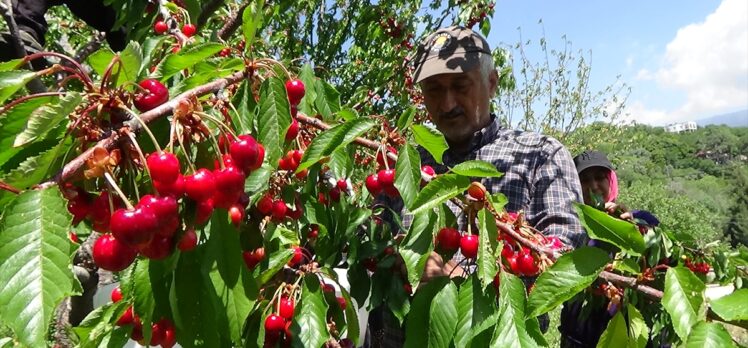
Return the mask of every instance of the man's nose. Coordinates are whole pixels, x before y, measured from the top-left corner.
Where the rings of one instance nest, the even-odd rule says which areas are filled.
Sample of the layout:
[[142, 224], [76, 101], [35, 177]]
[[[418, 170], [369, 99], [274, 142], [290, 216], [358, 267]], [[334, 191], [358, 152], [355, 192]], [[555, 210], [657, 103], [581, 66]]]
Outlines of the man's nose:
[[452, 111], [457, 105], [455, 95], [452, 91], [448, 90], [443, 94], [443, 98], [441, 102], [441, 111], [446, 113]]

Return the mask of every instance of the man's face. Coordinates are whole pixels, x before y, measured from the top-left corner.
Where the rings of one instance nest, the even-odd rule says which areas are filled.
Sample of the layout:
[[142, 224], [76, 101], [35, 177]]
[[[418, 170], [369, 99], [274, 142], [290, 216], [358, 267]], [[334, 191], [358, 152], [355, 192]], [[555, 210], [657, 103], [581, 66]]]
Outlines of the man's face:
[[490, 121], [489, 107], [490, 99], [494, 94], [498, 77], [494, 71], [488, 80], [482, 76], [479, 67], [468, 72], [448, 74], [441, 74], [430, 77], [421, 82], [425, 105], [433, 122], [451, 144], [466, 144], [474, 133], [487, 125]]

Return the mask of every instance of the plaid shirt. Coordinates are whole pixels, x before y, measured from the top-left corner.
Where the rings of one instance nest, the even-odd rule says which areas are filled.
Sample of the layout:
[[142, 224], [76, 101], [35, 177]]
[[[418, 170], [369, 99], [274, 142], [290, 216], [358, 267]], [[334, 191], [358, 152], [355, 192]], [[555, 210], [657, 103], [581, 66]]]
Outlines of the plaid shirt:
[[[443, 165], [437, 164], [430, 154], [423, 149], [419, 148], [422, 164], [432, 166], [436, 173], [444, 173], [451, 167], [468, 160], [482, 160], [491, 163], [504, 175], [498, 178], [484, 178], [480, 180], [490, 193], [502, 193], [509, 199], [504, 209], [515, 212], [524, 211], [527, 222], [547, 235], [557, 236], [563, 243], [575, 248], [586, 242], [586, 234], [571, 203], [582, 201], [581, 186], [571, 155], [565, 147], [554, 138], [533, 133], [502, 128], [498, 118], [494, 117], [490, 125], [475, 133], [466, 155], [455, 154], [448, 149], [443, 156]], [[382, 320], [378, 323], [372, 322], [371, 347], [401, 347], [404, 341], [403, 332], [396, 320], [387, 309], [381, 313], [372, 313], [372, 320]], [[403, 211], [403, 203], [399, 200], [390, 200], [384, 202], [389, 205], [396, 211]], [[459, 231], [466, 230], [467, 219], [463, 213], [458, 222]], [[404, 212], [403, 217], [403, 225], [407, 230], [413, 217]], [[459, 210], [453, 203], [447, 202], [451, 210], [458, 216]], [[458, 252], [455, 256], [455, 261], [461, 261], [462, 257]]]

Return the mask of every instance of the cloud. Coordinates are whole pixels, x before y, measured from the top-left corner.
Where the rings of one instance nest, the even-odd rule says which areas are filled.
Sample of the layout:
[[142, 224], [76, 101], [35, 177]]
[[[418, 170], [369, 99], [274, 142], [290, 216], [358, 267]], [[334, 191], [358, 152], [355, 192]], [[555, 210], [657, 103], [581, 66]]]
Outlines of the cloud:
[[634, 101], [625, 106], [623, 121], [626, 122], [632, 122], [659, 126], [663, 126], [672, 123], [680, 122], [684, 121], [681, 117], [665, 110], [655, 109], [651, 109], [647, 107], [640, 101]]
[[[729, 110], [748, 107], [748, 0], [723, 0], [719, 7], [702, 22], [688, 25], [679, 29], [675, 37], [666, 47], [663, 65], [654, 74], [655, 79], [661, 86], [685, 92], [687, 101], [671, 113], [672, 117], [678, 119], [694, 119]], [[641, 109], [637, 111], [657, 116], [659, 111]], [[640, 71], [636, 78], [648, 76]]]
[[636, 80], [650, 80], [654, 79], [652, 72], [647, 69], [640, 69], [637, 73], [635, 77]]

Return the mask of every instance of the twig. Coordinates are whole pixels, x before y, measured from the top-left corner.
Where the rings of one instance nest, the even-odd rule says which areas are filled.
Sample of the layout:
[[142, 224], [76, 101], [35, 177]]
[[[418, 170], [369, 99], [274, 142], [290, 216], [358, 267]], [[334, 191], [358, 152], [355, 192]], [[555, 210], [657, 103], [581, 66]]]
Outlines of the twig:
[[[27, 55], [26, 50], [20, 38], [20, 32], [13, 16], [13, 8], [11, 0], [0, 0], [0, 9], [3, 17], [8, 26], [10, 34], [10, 40], [13, 47], [15, 57], [21, 58]], [[38, 77], [36, 77], [27, 84], [28, 89], [31, 94], [47, 92], [47, 90]], [[28, 60], [27, 64], [30, 68], [32, 63]]]
[[202, 10], [197, 20], [196, 25], [199, 30], [206, 24], [208, 20], [213, 14], [217, 10], [224, 5], [224, 0], [212, 0], [203, 6]]
[[21, 191], [21, 190], [10, 185], [2, 181], [0, 181], [0, 189], [11, 192], [15, 194], [19, 194]]
[[225, 40], [235, 32], [242, 23], [242, 17], [243, 13], [246, 8], [250, 3], [248, 1], [241, 5], [233, 17], [230, 18], [223, 27], [219, 30], [218, 35], [219, 39]]

